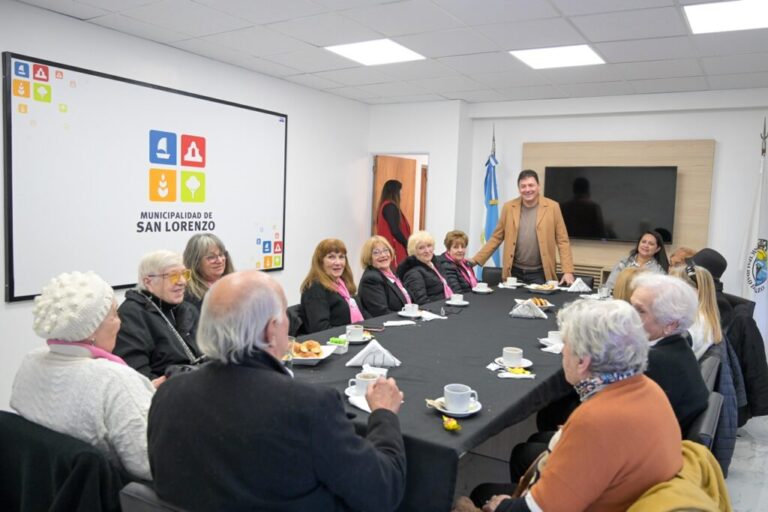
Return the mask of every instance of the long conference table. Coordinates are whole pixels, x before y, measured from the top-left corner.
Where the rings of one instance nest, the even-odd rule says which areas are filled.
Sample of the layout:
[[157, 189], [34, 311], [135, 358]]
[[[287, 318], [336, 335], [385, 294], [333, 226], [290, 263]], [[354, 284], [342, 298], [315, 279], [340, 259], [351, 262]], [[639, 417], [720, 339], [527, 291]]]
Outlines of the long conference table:
[[[453, 500], [459, 457], [509, 426], [524, 420], [551, 401], [563, 396], [569, 389], [562, 376], [560, 355], [543, 352], [537, 339], [556, 329], [556, 311], [562, 304], [579, 299], [577, 294], [561, 291], [545, 297], [557, 307], [547, 312], [548, 319], [525, 319], [509, 316], [517, 298], [531, 298], [531, 294], [521, 287], [516, 290], [494, 288], [493, 294], [466, 294], [467, 307], [447, 306], [444, 301], [428, 304], [422, 308], [437, 313], [444, 307], [447, 318], [424, 322], [418, 319], [416, 325], [386, 328], [384, 332], [373, 333], [378, 341], [403, 363], [390, 369], [388, 376], [395, 378], [405, 397], [399, 415], [407, 456], [407, 476], [406, 493], [398, 511], [450, 511]], [[463, 383], [477, 391], [482, 410], [472, 416], [458, 420], [462, 428], [457, 432], [445, 431], [440, 413], [426, 407], [425, 399], [442, 397], [444, 384]], [[330, 386], [343, 394], [348, 382], [361, 369], [344, 365], [366, 345], [350, 345], [348, 352], [342, 355], [333, 354], [315, 366], [294, 366], [295, 379]], [[535, 379], [502, 379], [485, 367], [499, 356], [504, 346], [516, 346], [524, 349], [524, 357], [532, 361]], [[363, 436], [367, 428], [368, 414], [350, 404], [345, 396], [348, 415]], [[301, 337], [325, 342], [345, 331], [340, 327]], [[381, 326], [385, 320], [404, 319], [395, 314], [364, 321], [366, 326]]]

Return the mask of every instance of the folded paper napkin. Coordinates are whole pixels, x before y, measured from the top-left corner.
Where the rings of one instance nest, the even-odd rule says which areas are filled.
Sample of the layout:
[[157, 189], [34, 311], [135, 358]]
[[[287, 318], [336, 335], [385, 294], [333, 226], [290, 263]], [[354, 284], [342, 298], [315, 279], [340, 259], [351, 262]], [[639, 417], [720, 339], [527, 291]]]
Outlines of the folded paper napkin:
[[562, 341], [557, 341], [551, 340], [547, 338], [540, 338], [539, 340], [544, 346], [542, 347], [542, 351], [548, 352], [556, 354], [560, 354], [563, 349], [563, 345]]
[[371, 413], [370, 407], [365, 396], [361, 395], [353, 395], [349, 397], [349, 402], [354, 406], [366, 412]]
[[385, 321], [383, 324], [384, 327], [391, 327], [400, 326], [415, 325], [416, 323], [415, 321], [409, 320], [392, 320], [388, 321]]
[[376, 340], [372, 340], [367, 346], [354, 357], [346, 363], [347, 367], [369, 365], [382, 368], [387, 367], [395, 367], [400, 365], [402, 362], [395, 357]]
[[527, 318], [539, 318], [548, 319], [547, 315], [540, 309], [535, 305], [531, 299], [529, 299], [515, 306], [509, 314], [514, 317]]
[[430, 321], [436, 319], [447, 319], [447, 317], [443, 316], [424, 310], [422, 310], [422, 315], [421, 317], [423, 321]]
[[580, 292], [578, 293], [590, 292], [591, 290], [583, 281], [581, 278], [577, 278], [571, 286], [566, 290], [569, 292]]

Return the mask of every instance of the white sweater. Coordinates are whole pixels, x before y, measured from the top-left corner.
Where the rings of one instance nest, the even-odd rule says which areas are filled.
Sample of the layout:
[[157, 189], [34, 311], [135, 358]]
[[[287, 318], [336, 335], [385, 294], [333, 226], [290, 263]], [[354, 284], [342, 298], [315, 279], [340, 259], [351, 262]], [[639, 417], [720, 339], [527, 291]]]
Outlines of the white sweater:
[[89, 352], [79, 347], [51, 346], [34, 350], [26, 355], [15, 377], [10, 403], [11, 407], [26, 419], [51, 429], [77, 438], [99, 448], [112, 460], [121, 464], [131, 474], [145, 480], [152, 480], [147, 453], [147, 417], [154, 390], [148, 379], [129, 367], [103, 359], [93, 359]]

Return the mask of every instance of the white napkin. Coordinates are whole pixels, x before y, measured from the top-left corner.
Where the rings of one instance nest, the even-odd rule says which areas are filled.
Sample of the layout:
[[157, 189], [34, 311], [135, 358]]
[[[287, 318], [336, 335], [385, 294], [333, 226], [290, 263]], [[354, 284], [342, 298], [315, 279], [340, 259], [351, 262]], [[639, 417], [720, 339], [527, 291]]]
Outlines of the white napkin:
[[547, 315], [540, 309], [535, 305], [531, 299], [529, 299], [515, 306], [509, 314], [514, 317], [527, 318], [539, 318], [548, 319]]
[[447, 319], [447, 317], [443, 316], [424, 310], [422, 310], [422, 320], [425, 321], [430, 321], [436, 319]]
[[506, 372], [500, 372], [496, 374], [498, 378], [507, 379], [534, 379], [536, 375], [533, 373], [525, 374], [521, 374]]
[[345, 364], [349, 367], [354, 366], [362, 366], [366, 364], [378, 367], [395, 367], [400, 365], [402, 362], [395, 357], [376, 340], [372, 340], [368, 345], [354, 357]]
[[551, 340], [547, 338], [540, 338], [539, 341], [545, 346], [540, 350], [556, 354], [561, 354], [563, 347], [562, 341], [557, 341]]
[[349, 402], [354, 406], [366, 412], [371, 413], [370, 407], [364, 395], [353, 395], [349, 397]]
[[569, 292], [578, 292], [583, 293], [592, 291], [584, 282], [581, 278], [577, 278], [571, 286], [566, 290]]
[[580, 298], [590, 300], [599, 300], [600, 298], [599, 294], [597, 293], [593, 293], [595, 294], [583, 294], [579, 295]]
[[416, 323], [415, 321], [409, 320], [392, 320], [388, 321], [385, 321], [383, 324], [384, 327], [391, 327], [400, 326], [415, 325]]

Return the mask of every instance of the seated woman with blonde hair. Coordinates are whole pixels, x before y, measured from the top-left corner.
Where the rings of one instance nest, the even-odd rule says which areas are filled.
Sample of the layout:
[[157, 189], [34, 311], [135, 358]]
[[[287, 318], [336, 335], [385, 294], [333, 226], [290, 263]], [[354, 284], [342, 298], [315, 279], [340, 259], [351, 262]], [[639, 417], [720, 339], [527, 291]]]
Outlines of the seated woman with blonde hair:
[[630, 302], [631, 295], [634, 291], [634, 287], [632, 284], [633, 279], [639, 274], [646, 271], [642, 268], [638, 267], [627, 267], [619, 273], [616, 279], [612, 295], [614, 299], [623, 300], [626, 302]]
[[471, 266], [466, 261], [465, 257], [468, 244], [468, 236], [462, 231], [458, 230], [454, 230], [447, 233], [444, 240], [446, 251], [437, 258], [439, 263], [442, 274], [445, 278], [454, 293], [469, 293], [478, 283]]
[[401, 281], [391, 270], [390, 266], [394, 256], [394, 250], [386, 238], [377, 235], [368, 239], [362, 247], [361, 262], [364, 269], [358, 290], [358, 294], [361, 305], [372, 317], [380, 316], [400, 311], [404, 305], [411, 303], [410, 296]]
[[310, 271], [300, 286], [304, 325], [308, 333], [320, 331], [334, 327], [362, 321], [365, 317], [355, 298], [356, 289], [351, 269], [347, 257], [347, 249], [343, 242], [337, 239], [325, 239], [318, 244], [313, 254]]
[[721, 343], [723, 337], [713, 278], [709, 271], [703, 267], [689, 264], [670, 269], [670, 275], [682, 279], [697, 290], [698, 300], [698, 314], [694, 323], [688, 330], [692, 340], [692, 347], [697, 359], [701, 358], [710, 346]]
[[453, 292], [446, 280], [437, 268], [437, 259], [434, 255], [434, 238], [425, 231], [416, 231], [408, 240], [408, 256], [399, 266], [397, 272], [414, 302], [420, 305], [439, 300], [451, 298]]
[[[47, 346], [38, 348], [26, 355], [15, 377], [10, 400], [11, 407], [28, 420], [84, 441], [98, 448], [134, 476], [146, 480], [152, 480], [147, 452], [147, 417], [154, 391], [153, 384], [112, 353], [121, 323], [112, 287], [94, 273], [71, 272], [61, 274], [50, 281], [36, 299], [32, 313], [34, 333], [46, 340]], [[162, 376], [156, 383], [163, 382]]]

